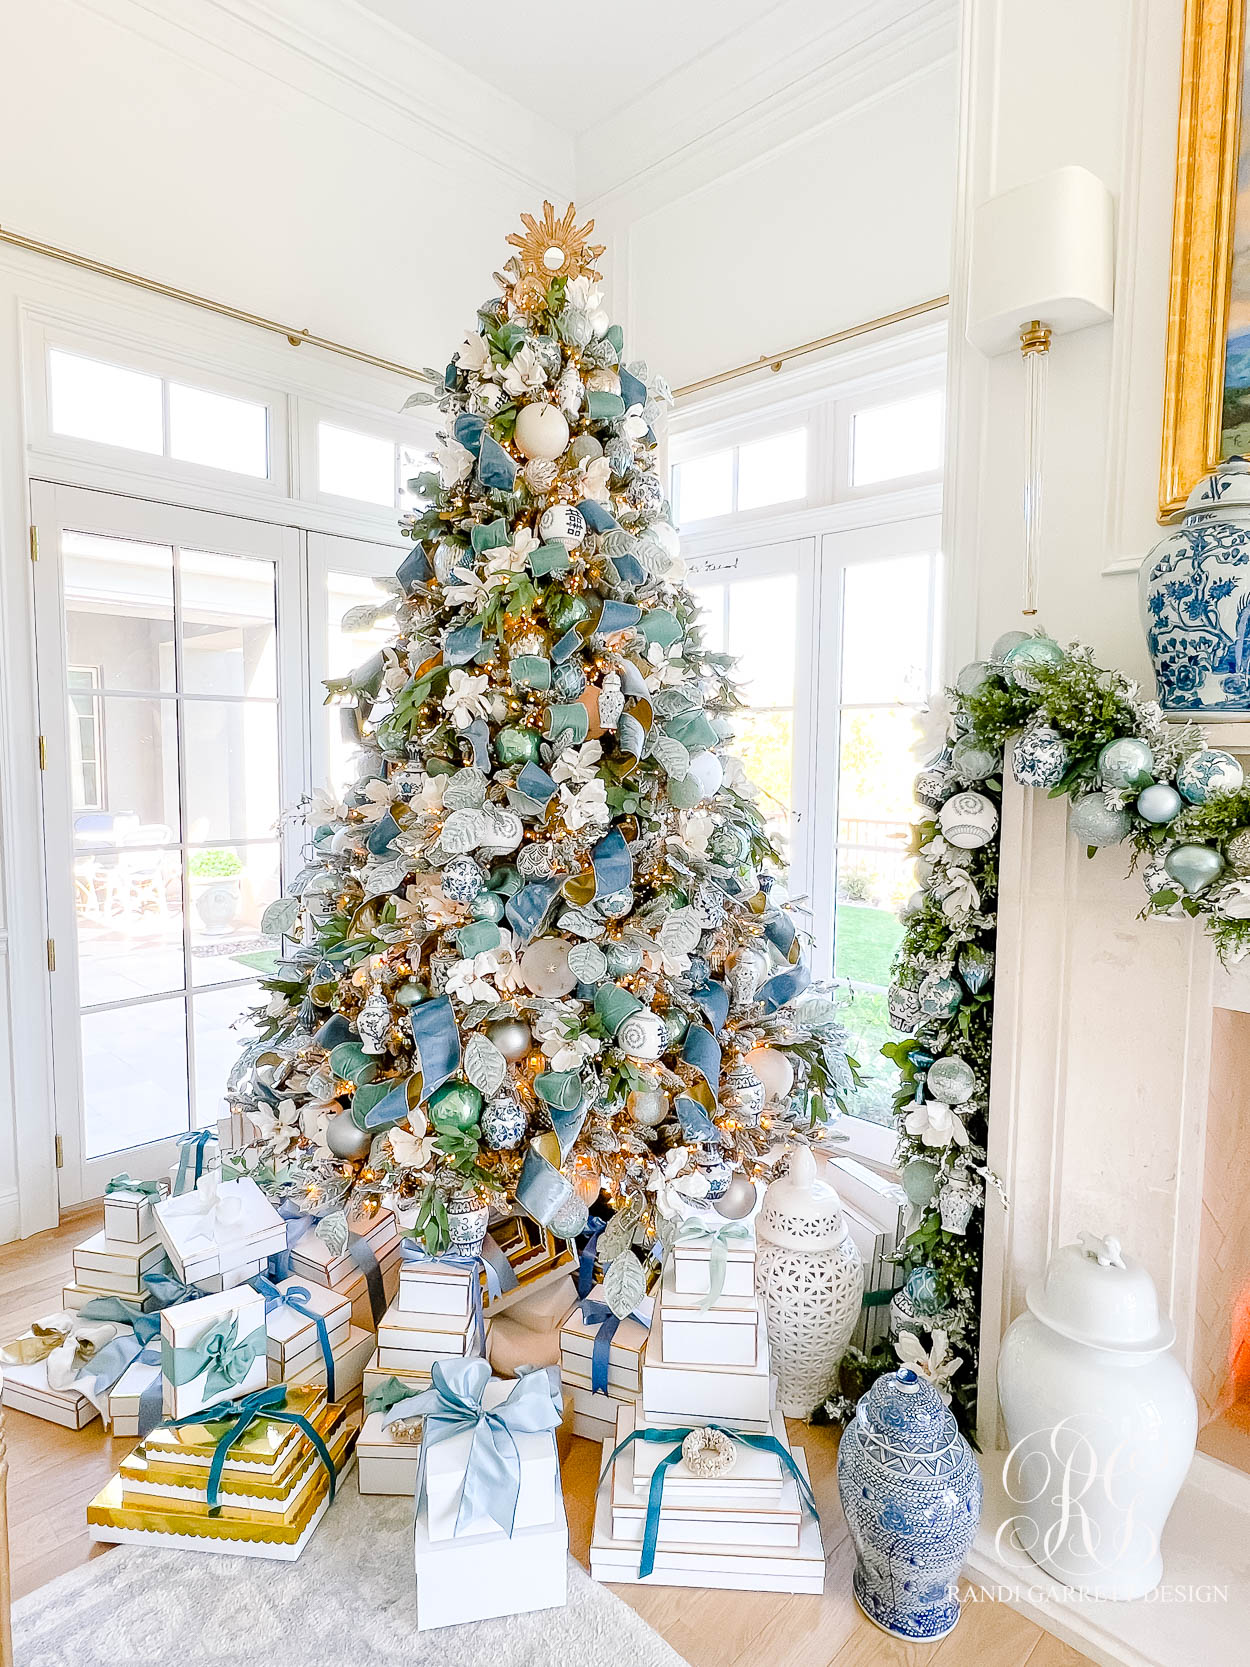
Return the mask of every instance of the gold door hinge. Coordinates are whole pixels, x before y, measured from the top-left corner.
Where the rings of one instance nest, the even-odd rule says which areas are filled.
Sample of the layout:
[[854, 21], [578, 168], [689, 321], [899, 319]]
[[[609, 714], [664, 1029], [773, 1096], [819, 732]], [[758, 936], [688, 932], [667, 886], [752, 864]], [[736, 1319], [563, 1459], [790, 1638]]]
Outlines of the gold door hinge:
[[55, 1162], [58, 1169], [64, 1167], [64, 1159], [63, 1140], [59, 1133], [55, 1138]]
[[42, 733], [38, 737], [38, 751], [39, 767], [41, 771], [46, 771], [47, 765], [47, 751], [46, 738]]
[[56, 967], [56, 949], [54, 939], [50, 938], [46, 941], [47, 962], [48, 970], [55, 973]]
[[38, 544], [39, 544], [37, 527], [33, 524], [30, 524], [29, 532], [30, 558], [32, 562], [37, 562], [39, 558]]

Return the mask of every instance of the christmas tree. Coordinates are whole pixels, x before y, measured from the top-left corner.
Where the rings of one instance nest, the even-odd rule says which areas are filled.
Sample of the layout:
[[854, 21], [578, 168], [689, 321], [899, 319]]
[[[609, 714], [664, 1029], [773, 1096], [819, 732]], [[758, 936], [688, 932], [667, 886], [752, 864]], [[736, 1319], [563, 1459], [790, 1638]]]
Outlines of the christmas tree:
[[328, 684], [360, 742], [358, 778], [342, 798], [321, 793], [308, 808], [309, 860], [265, 918], [285, 942], [256, 1038], [233, 1070], [228, 1093], [259, 1137], [230, 1163], [297, 1208], [396, 1197], [431, 1252], [470, 1242], [484, 1206], [520, 1209], [562, 1237], [576, 1236], [599, 1197], [618, 1212], [616, 1296], [628, 1312], [643, 1274], [627, 1247], [662, 1231], [678, 1208], [708, 1201], [728, 1217], [747, 1213], [755, 1198], [748, 1180], [778, 1137], [819, 1127], [854, 1081], [834, 1002], [813, 992], [782, 882], [782, 864], [740, 763], [726, 752], [737, 702], [729, 659], [704, 647], [657, 466], [657, 431], [669, 394], [663, 380], [624, 358], [621, 332], [604, 313], [590, 224], [545, 207], [541, 222], [525, 215], [498, 285], [448, 367], [408, 402], [437, 403], [442, 416], [436, 469], [410, 483], [419, 506], [402, 524], [412, 546], [391, 587], [394, 640], [352, 676]]

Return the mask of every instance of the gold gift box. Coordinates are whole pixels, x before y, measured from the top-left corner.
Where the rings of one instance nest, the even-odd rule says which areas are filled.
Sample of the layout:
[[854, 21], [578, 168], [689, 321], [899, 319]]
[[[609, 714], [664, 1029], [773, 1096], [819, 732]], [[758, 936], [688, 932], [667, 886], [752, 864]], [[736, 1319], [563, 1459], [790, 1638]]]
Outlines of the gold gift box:
[[[195, 1424], [176, 1429], [167, 1424], [158, 1425], [142, 1444], [143, 1456], [153, 1465], [189, 1470], [198, 1478], [206, 1476], [220, 1435], [228, 1426], [224, 1420], [206, 1424]], [[303, 1439], [298, 1428], [282, 1420], [260, 1417], [231, 1445], [225, 1471], [233, 1473], [243, 1466], [259, 1467], [273, 1476]], [[286, 1408], [315, 1423], [327, 1404], [325, 1386], [287, 1386]]]
[[[294, 1475], [302, 1470], [308, 1459], [308, 1443], [296, 1427], [292, 1432], [294, 1439], [278, 1466], [272, 1472], [253, 1465], [234, 1466], [228, 1459], [222, 1471], [222, 1487], [231, 1493], [259, 1499], [282, 1500], [290, 1493]], [[123, 1482], [141, 1480], [172, 1487], [193, 1488], [203, 1491], [207, 1484], [208, 1465], [181, 1465], [152, 1454], [146, 1441], [121, 1462], [119, 1473]], [[328, 1440], [327, 1431], [338, 1428], [344, 1408], [327, 1403], [311, 1421], [323, 1438]]]
[[[301, 1519], [308, 1520], [306, 1508], [320, 1481], [320, 1491], [324, 1493], [327, 1479], [320, 1461], [306, 1440], [302, 1443], [301, 1462], [287, 1484], [287, 1497], [281, 1510], [252, 1508], [228, 1501], [233, 1490], [225, 1491], [216, 1516], [209, 1518], [209, 1508], [202, 1484], [185, 1497], [157, 1496], [133, 1492], [126, 1484], [135, 1477], [121, 1477], [120, 1509], [150, 1519], [175, 1518], [181, 1524], [190, 1519], [287, 1529]], [[325, 1440], [336, 1470], [341, 1471], [355, 1436], [340, 1407], [329, 1421], [332, 1428], [319, 1430]]]

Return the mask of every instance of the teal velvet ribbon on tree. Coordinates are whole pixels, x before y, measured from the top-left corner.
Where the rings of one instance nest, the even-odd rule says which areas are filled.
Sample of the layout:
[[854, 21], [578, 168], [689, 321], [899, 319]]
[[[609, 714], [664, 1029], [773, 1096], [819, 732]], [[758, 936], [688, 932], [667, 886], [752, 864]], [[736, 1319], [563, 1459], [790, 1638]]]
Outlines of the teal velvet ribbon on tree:
[[[585, 1298], [580, 1305], [580, 1312], [588, 1324], [597, 1328], [592, 1346], [591, 1369], [592, 1394], [609, 1394], [610, 1345], [622, 1320], [608, 1305]], [[647, 1330], [651, 1322], [635, 1310], [628, 1318], [635, 1320]]]
[[161, 1187], [158, 1182], [150, 1180], [146, 1181], [133, 1180], [127, 1173], [123, 1172], [108, 1180], [105, 1187], [105, 1198], [114, 1193], [125, 1193], [136, 1194], [158, 1201], [162, 1195]]
[[258, 1327], [241, 1340], [238, 1336], [238, 1316], [232, 1314], [223, 1318], [195, 1343], [181, 1348], [173, 1346], [168, 1338], [161, 1339], [161, 1362], [163, 1375], [177, 1388], [205, 1375], [203, 1394], [206, 1401], [213, 1401], [231, 1394], [245, 1379], [253, 1363], [266, 1355], [267, 1337], [264, 1326]]
[[482, 1407], [483, 1394], [492, 1377], [490, 1365], [481, 1357], [433, 1362], [432, 1387], [395, 1407], [396, 1416], [423, 1416], [424, 1424], [416, 1493], [419, 1508], [422, 1497], [428, 1454], [439, 1443], [465, 1432], [472, 1433], [455, 1526], [479, 1516], [488, 1517], [508, 1534], [512, 1535], [520, 1489], [520, 1459], [514, 1433], [554, 1432], [561, 1422], [560, 1395], [544, 1367], [524, 1371], [505, 1401], [489, 1411]]
[[647, 1428], [634, 1431], [615, 1447], [604, 1467], [598, 1485], [601, 1489], [618, 1456], [636, 1440], [651, 1443], [673, 1443], [672, 1449], [657, 1464], [650, 1483], [638, 1577], [645, 1580], [654, 1570], [664, 1486], [668, 1472], [682, 1460], [682, 1442], [699, 1428], [710, 1429], [754, 1450], [776, 1454], [784, 1469], [795, 1481], [802, 1509], [819, 1521], [819, 1513], [809, 1484], [787, 1448], [774, 1436], [753, 1434], [714, 1424], [668, 1429]]
[[287, 1389], [280, 1384], [255, 1392], [237, 1401], [208, 1406], [182, 1418], [168, 1421], [171, 1428], [222, 1423], [225, 1427], [216, 1442], [210, 1466], [206, 1490], [210, 1516], [218, 1515], [222, 1473], [231, 1448], [259, 1418], [269, 1418], [297, 1427], [308, 1440], [329, 1478], [329, 1499], [334, 1500], [337, 1474], [332, 1457], [322, 1437], [307, 1418], [285, 1406]]
[[285, 1306], [313, 1322], [326, 1371], [327, 1397], [332, 1402], [336, 1400], [334, 1359], [324, 1316], [311, 1307], [311, 1291], [306, 1286], [291, 1286], [284, 1292], [263, 1275], [257, 1275], [250, 1283], [252, 1288], [265, 1298], [266, 1316], [276, 1307]]
[[732, 1242], [750, 1242], [753, 1237], [752, 1229], [743, 1222], [724, 1220], [714, 1227], [703, 1219], [692, 1215], [683, 1219], [674, 1244], [709, 1249], [709, 1289], [698, 1305], [703, 1312], [713, 1306], [723, 1293], [727, 1264], [728, 1245]]
[[469, 1282], [476, 1346], [480, 1356], [486, 1354], [486, 1340], [481, 1279], [476, 1276], [480, 1272], [485, 1276], [488, 1292], [492, 1300], [498, 1299], [502, 1291], [502, 1282], [497, 1268], [482, 1255], [466, 1256], [447, 1253], [439, 1255], [430, 1254], [416, 1239], [403, 1238], [400, 1245], [401, 1261], [411, 1266], [444, 1266], [470, 1271], [473, 1275]]
[[[205, 1170], [205, 1151], [209, 1142], [218, 1138], [215, 1130], [204, 1129], [187, 1133], [178, 1137], [180, 1152], [178, 1166], [172, 1190], [175, 1197], [197, 1185]], [[188, 1172], [193, 1158], [194, 1172], [188, 1181]]]

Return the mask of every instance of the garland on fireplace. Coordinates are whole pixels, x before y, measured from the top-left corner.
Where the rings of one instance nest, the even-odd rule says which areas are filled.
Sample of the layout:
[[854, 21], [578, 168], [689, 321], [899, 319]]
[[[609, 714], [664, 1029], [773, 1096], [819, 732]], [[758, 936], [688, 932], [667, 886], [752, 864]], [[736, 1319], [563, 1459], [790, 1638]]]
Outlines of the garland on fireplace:
[[932, 716], [941, 726], [941, 746], [916, 777], [919, 815], [912, 839], [919, 889], [908, 902], [889, 1000], [891, 1023], [903, 1038], [882, 1048], [901, 1070], [895, 1108], [899, 1129], [898, 1161], [908, 1201], [908, 1232], [897, 1256], [906, 1280], [891, 1303], [891, 1340], [868, 1353], [851, 1350], [843, 1364], [839, 1394], [826, 1405], [832, 1418], [845, 1420], [872, 1378], [904, 1361], [935, 1382], [969, 1434], [976, 1418], [977, 1339], [986, 1189], [997, 1185], [986, 1164], [1001, 797], [1005, 766], [1019, 783], [1070, 799], [1069, 830], [1092, 857], [1099, 848], [1126, 843], [1147, 890], [1141, 914], [1200, 918], [1225, 962], [1250, 953], [1250, 798], [1241, 767], [1229, 752], [1205, 746], [1198, 728], [1168, 723], [1157, 702], [1142, 700], [1132, 679], [1097, 666], [1089, 649], [1076, 643], [1064, 649], [1047, 635], [1010, 632], [996, 642], [989, 660], [967, 665]]

